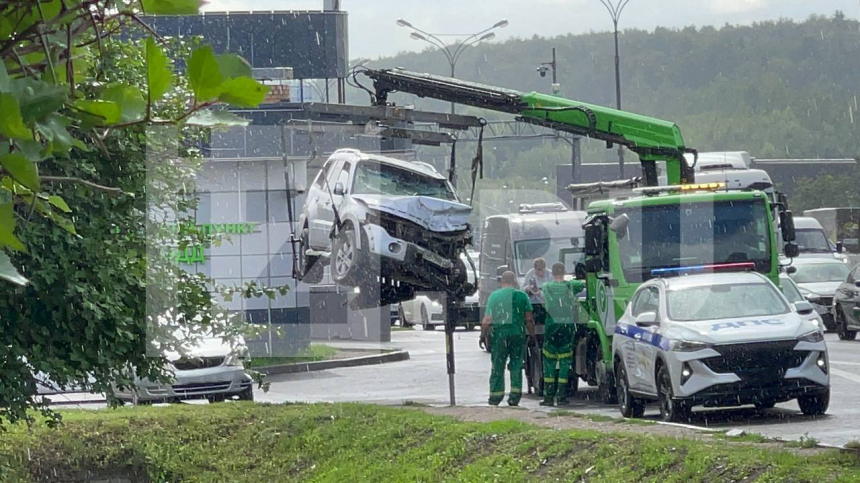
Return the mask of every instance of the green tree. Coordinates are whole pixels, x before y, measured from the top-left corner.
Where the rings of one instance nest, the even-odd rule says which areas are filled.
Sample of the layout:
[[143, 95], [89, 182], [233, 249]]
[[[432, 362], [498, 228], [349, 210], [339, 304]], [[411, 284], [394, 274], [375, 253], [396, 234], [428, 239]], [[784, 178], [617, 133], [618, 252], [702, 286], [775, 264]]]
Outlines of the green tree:
[[[160, 349], [177, 348], [179, 343], [157, 319], [166, 313], [198, 335], [216, 323], [229, 333], [233, 321], [211, 301], [205, 277], [181, 272], [175, 264], [175, 250], [212, 240], [195, 230], [170, 230], [153, 207], [176, 213], [180, 224], [197, 202], [187, 190], [195, 165], [192, 141], [206, 135], [202, 128], [246, 123], [226, 111], [208, 109], [218, 104], [252, 107], [262, 101], [267, 89], [252, 79], [249, 65], [237, 55], [215, 55], [209, 46], [172, 45], [142, 29], [139, 42], [124, 44], [116, 37], [119, 31], [143, 25], [139, 14], [195, 14], [200, 3], [194, 0], [93, 1], [69, 0], [37, 0], [4, 3], [0, 8], [0, 166], [0, 278], [4, 279], [0, 310], [0, 420], [28, 418], [27, 408], [38, 407], [47, 412], [34, 396], [39, 377], [61, 385], [111, 393], [111, 387], [129, 385], [132, 375], [164, 379], [164, 357], [147, 357], [148, 342], [157, 341]], [[187, 53], [185, 76], [175, 75], [165, 47]], [[244, 295], [263, 295], [262, 288], [251, 286], [238, 289]]]

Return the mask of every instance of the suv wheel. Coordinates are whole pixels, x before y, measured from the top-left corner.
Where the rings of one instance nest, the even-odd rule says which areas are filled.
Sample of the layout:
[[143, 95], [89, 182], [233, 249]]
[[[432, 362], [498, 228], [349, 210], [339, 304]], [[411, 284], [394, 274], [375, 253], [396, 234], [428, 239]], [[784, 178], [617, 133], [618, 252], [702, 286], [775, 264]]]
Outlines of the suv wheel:
[[306, 226], [301, 233], [300, 245], [299, 268], [300, 280], [307, 284], [317, 284], [322, 281], [324, 274], [324, 266], [317, 256], [308, 256], [305, 253], [309, 247], [309, 236], [308, 229]]
[[620, 411], [623, 417], [628, 418], [640, 418], [643, 416], [645, 407], [644, 401], [631, 395], [629, 388], [629, 384], [625, 368], [622, 362], [616, 361], [616, 381], [617, 397]]
[[847, 320], [842, 311], [841, 307], [837, 307], [836, 312], [836, 323], [838, 336], [840, 340], [846, 341], [855, 340], [857, 335], [857, 331], [852, 331], [847, 328]]
[[358, 271], [362, 261], [362, 254], [357, 245], [357, 235], [354, 229], [349, 226], [345, 226], [340, 232], [336, 238], [332, 255], [331, 265], [332, 277], [337, 284], [350, 286], [354, 285], [359, 279]]
[[237, 394], [238, 400], [243, 401], [254, 401], [253, 386], [249, 386], [249, 387], [243, 390], [239, 393]]
[[803, 414], [809, 416], [816, 416], [823, 415], [828, 409], [830, 397], [830, 390], [828, 387], [824, 392], [799, 396], [797, 400], [800, 409]]
[[670, 375], [668, 369], [663, 364], [657, 374], [658, 397], [661, 417], [664, 421], [671, 422], [677, 422], [689, 419], [690, 413], [690, 407], [684, 402], [675, 400], [674, 397]]

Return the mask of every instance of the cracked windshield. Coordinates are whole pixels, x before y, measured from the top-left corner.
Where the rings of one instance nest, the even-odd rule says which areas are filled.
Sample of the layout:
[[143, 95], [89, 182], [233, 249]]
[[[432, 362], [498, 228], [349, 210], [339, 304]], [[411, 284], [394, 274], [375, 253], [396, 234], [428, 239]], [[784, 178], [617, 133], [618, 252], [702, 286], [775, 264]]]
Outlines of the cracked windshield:
[[496, 0], [413, 2], [386, 0], [0, 0], [0, 482], [561, 481], [860, 482], [860, 108], [860, 3], [856, 0]]

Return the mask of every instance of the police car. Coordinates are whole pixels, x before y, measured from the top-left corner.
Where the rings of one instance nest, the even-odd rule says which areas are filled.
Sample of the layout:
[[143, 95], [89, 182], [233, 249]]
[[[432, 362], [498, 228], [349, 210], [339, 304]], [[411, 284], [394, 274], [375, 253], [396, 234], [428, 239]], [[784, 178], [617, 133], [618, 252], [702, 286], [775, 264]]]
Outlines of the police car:
[[662, 419], [668, 421], [687, 420], [692, 406], [720, 407], [753, 404], [759, 409], [772, 408], [776, 403], [797, 399], [802, 412], [807, 415], [822, 415], [828, 408], [830, 391], [829, 364], [822, 328], [802, 315], [814, 309], [806, 302], [798, 302], [792, 307], [783, 294], [766, 278], [757, 272], [736, 273], [703, 273], [662, 278], [658, 275], [639, 287], [616, 327], [613, 339], [613, 359], [620, 410], [624, 417], [641, 417], [647, 402], [658, 400]]

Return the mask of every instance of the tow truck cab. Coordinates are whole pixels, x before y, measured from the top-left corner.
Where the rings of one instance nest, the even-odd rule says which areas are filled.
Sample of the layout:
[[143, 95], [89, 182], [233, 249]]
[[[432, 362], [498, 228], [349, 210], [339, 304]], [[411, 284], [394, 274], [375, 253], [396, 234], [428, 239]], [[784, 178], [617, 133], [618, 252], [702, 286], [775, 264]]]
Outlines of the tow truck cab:
[[[589, 207], [585, 230], [587, 286], [588, 336], [579, 342], [576, 352], [577, 373], [597, 383], [605, 403], [613, 403], [615, 398], [611, 353], [611, 338], [617, 321], [623, 314], [631, 297], [640, 285], [657, 275], [680, 269], [708, 272], [714, 270], [753, 270], [765, 276], [779, 287], [779, 257], [778, 238], [775, 234], [773, 212], [778, 214], [784, 240], [794, 240], [792, 215], [781, 205], [774, 207], [771, 197], [761, 191], [727, 191], [723, 183], [698, 184], [638, 188], [638, 196], [593, 202]], [[792, 253], [797, 246], [791, 246], [787, 250]]]

